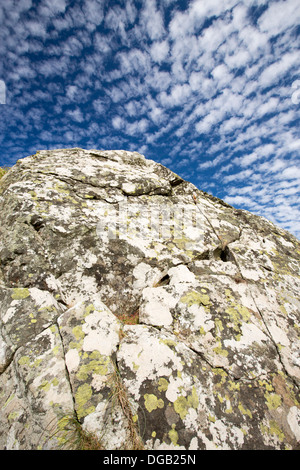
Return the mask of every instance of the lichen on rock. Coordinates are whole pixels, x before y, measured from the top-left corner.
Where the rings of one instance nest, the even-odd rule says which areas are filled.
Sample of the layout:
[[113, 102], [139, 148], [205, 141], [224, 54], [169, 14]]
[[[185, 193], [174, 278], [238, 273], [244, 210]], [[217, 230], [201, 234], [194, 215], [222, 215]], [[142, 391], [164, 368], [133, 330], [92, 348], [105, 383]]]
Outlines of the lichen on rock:
[[2, 221], [0, 231], [0, 449], [70, 449], [69, 416], [85, 433], [93, 433], [103, 449], [167, 449], [183, 450], [218, 449], [293, 449], [299, 446], [300, 403], [299, 394], [300, 370], [299, 342], [300, 322], [300, 243], [295, 237], [263, 218], [234, 208], [202, 191], [161, 165], [135, 152], [74, 149], [43, 150], [18, 161], [0, 181], [0, 201]]

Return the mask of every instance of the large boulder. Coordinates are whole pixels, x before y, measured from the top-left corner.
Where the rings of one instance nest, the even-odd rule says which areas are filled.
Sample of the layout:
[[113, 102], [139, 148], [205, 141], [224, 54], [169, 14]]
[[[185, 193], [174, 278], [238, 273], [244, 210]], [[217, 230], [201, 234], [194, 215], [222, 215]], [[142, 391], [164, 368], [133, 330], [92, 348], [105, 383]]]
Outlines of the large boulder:
[[44, 449], [77, 448], [76, 434], [95, 438], [101, 449], [295, 449], [300, 443], [299, 367], [300, 292], [300, 243], [295, 237], [261, 217], [234, 208], [202, 191], [161, 165], [135, 152], [75, 149], [47, 150], [22, 159], [0, 180], [0, 449]]

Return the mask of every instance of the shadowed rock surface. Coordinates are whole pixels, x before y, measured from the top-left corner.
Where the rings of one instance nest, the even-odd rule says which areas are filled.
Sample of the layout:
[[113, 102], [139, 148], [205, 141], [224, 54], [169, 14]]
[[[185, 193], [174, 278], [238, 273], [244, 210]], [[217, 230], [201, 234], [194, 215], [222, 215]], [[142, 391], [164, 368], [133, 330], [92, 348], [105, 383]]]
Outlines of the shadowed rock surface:
[[0, 449], [57, 449], [70, 444], [70, 416], [78, 422], [83, 430], [96, 436], [104, 449], [295, 449], [300, 443], [299, 367], [300, 265], [300, 243], [295, 237], [263, 218], [235, 208], [201, 191], [166, 168], [135, 152], [86, 150], [75, 148], [40, 152], [20, 160], [0, 181]]

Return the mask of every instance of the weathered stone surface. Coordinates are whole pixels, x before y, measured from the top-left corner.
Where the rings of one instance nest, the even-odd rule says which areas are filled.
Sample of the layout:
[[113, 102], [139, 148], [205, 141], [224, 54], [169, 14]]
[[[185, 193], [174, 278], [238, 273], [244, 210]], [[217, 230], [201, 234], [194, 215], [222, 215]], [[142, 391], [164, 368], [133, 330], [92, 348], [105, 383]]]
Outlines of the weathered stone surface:
[[55, 449], [73, 446], [69, 430], [73, 419], [87, 432], [92, 432], [106, 449], [295, 449], [300, 443], [300, 413], [299, 394], [300, 372], [299, 336], [300, 326], [300, 245], [297, 239], [265, 219], [235, 208], [201, 191], [166, 168], [134, 152], [64, 149], [41, 152], [21, 160], [0, 180], [0, 449]]

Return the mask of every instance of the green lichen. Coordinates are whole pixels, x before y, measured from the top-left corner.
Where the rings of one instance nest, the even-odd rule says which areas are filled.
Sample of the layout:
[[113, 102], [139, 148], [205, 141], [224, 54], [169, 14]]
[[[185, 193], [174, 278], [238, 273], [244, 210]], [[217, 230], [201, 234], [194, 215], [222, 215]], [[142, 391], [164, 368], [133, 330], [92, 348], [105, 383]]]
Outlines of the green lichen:
[[285, 436], [283, 432], [276, 421], [272, 420], [271, 420], [269, 424], [271, 426], [269, 427], [263, 424], [260, 425], [262, 433], [267, 434], [271, 436], [276, 436], [279, 440], [281, 442], [284, 440]]
[[29, 365], [30, 363], [30, 358], [27, 356], [23, 356], [18, 360], [18, 364], [21, 365]]
[[[98, 351], [93, 351], [88, 357], [88, 362], [80, 366], [79, 370], [76, 376], [79, 380], [86, 381], [91, 374], [95, 374], [105, 376], [108, 372], [108, 367], [110, 362], [109, 358], [105, 356], [101, 356]], [[87, 358], [82, 358], [85, 359]]]
[[247, 323], [250, 321], [251, 315], [250, 311], [244, 306], [238, 303], [235, 299], [230, 289], [225, 289], [225, 293], [228, 305], [230, 306], [224, 311], [228, 316], [230, 321], [233, 325], [233, 328], [240, 333], [240, 327], [243, 322]]
[[274, 393], [270, 394], [271, 393], [266, 392], [265, 397], [266, 399], [266, 403], [269, 409], [270, 410], [274, 410], [281, 406], [282, 401], [280, 396]]
[[158, 341], [162, 344], [164, 344], [171, 348], [172, 347], [176, 347], [177, 343], [174, 341], [170, 339], [161, 339]]
[[37, 322], [37, 319], [35, 318], [33, 313], [30, 313], [29, 316], [31, 318], [30, 323], [34, 323], [33, 324]]
[[89, 304], [85, 309], [84, 313], [84, 317], [88, 316], [89, 315], [95, 311], [95, 308], [93, 304]]
[[75, 337], [78, 341], [82, 340], [85, 336], [85, 333], [82, 331], [82, 327], [79, 325], [75, 326], [72, 330], [72, 332]]
[[252, 414], [250, 410], [245, 408], [244, 407], [241, 403], [238, 406], [238, 408], [243, 415], [248, 415], [252, 420]]
[[192, 393], [188, 397], [180, 396], [175, 400], [174, 404], [174, 408], [175, 412], [179, 414], [180, 418], [183, 420], [186, 416], [190, 408], [198, 409], [199, 401], [197, 393], [195, 387], [192, 388]]
[[176, 447], [178, 440], [179, 437], [177, 431], [175, 429], [176, 425], [174, 424], [172, 424], [172, 428], [169, 432], [168, 434], [171, 441]]
[[189, 307], [195, 304], [198, 305], [208, 306], [211, 305], [209, 296], [205, 293], [201, 293], [196, 291], [191, 291], [181, 297], [180, 301], [185, 304]]
[[159, 381], [159, 385], [158, 390], [161, 391], [166, 391], [168, 389], [168, 385], [169, 385], [167, 380], [163, 378], [160, 378]]
[[85, 416], [86, 416], [95, 410], [95, 406], [86, 407], [87, 402], [89, 401], [92, 396], [92, 389], [90, 385], [86, 383], [80, 386], [79, 386], [75, 395], [75, 401], [77, 408], [77, 415], [79, 419]]
[[224, 329], [222, 322], [219, 318], [216, 318], [215, 320], [215, 324], [217, 332], [221, 333]]
[[15, 394], [14, 393], [10, 395], [4, 404], [3, 408], [4, 408], [15, 398]]
[[273, 384], [271, 384], [264, 379], [265, 380], [260, 380], [260, 378], [258, 382], [261, 387], [265, 387], [266, 391], [271, 392], [269, 391], [274, 391], [274, 389], [272, 385]]
[[149, 413], [158, 408], [162, 408], [164, 407], [164, 403], [162, 399], [158, 399], [154, 394], [145, 394], [144, 396], [145, 406]]
[[228, 375], [226, 371], [220, 368], [213, 368], [212, 371], [214, 374], [221, 377], [221, 381], [216, 385], [223, 385], [226, 381], [226, 379]]
[[41, 389], [45, 391], [46, 392], [48, 392], [50, 390], [50, 386], [51, 386], [49, 382], [45, 380], [46, 381], [41, 382], [43, 383], [39, 386], [39, 389]]
[[15, 421], [19, 414], [16, 410], [15, 412], [11, 412], [8, 416], [8, 420], [11, 421]]
[[227, 357], [228, 355], [228, 351], [223, 349], [222, 349], [221, 345], [218, 346], [213, 349], [213, 350], [215, 353], [224, 357]]
[[14, 288], [13, 291], [12, 296], [11, 294], [12, 299], [17, 300], [21, 300], [26, 298], [31, 295], [30, 294], [29, 290], [26, 288]]

